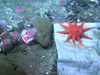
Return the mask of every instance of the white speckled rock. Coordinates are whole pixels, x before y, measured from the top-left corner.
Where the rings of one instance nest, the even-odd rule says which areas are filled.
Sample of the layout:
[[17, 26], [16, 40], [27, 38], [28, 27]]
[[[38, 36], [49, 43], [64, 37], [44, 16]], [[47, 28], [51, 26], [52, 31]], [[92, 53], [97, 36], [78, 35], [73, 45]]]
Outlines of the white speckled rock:
[[[76, 46], [74, 47], [72, 44], [72, 39], [71, 39], [66, 43], [64, 42], [66, 39], [68, 35], [69, 34], [64, 34], [56, 33], [56, 31], [60, 31], [64, 30], [64, 28], [57, 24], [54, 24], [54, 37], [58, 53], [58, 63], [57, 61], [58, 71], [59, 75], [100, 75], [100, 49], [99, 51], [100, 47], [100, 23], [85, 23], [83, 27], [83, 28], [92, 27], [96, 27], [93, 29], [91, 29], [85, 32], [86, 35], [91, 37], [92, 38], [94, 39], [92, 40], [85, 38], [81, 38], [81, 40], [83, 44], [86, 47], [82, 47], [76, 40], [75, 43]], [[80, 25], [80, 23], [77, 24]], [[68, 24], [63, 24], [66, 25]]]

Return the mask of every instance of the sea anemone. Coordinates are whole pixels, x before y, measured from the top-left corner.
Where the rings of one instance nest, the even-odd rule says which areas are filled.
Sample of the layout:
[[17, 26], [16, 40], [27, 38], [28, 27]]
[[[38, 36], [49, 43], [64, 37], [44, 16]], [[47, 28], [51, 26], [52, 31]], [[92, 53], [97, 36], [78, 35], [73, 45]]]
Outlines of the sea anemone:
[[35, 36], [37, 31], [36, 30], [35, 28], [32, 28], [26, 31], [28, 32], [26, 34], [28, 38], [34, 37]]

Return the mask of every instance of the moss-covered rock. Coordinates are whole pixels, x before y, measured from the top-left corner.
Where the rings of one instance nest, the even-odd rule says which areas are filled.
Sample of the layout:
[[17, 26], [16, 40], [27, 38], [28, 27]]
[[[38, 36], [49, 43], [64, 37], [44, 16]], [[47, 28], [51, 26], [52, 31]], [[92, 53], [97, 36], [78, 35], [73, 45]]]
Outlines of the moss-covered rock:
[[51, 43], [51, 28], [52, 28], [50, 20], [47, 18], [36, 18], [33, 23], [33, 27], [37, 29], [36, 39], [39, 44], [43, 47], [47, 48]]

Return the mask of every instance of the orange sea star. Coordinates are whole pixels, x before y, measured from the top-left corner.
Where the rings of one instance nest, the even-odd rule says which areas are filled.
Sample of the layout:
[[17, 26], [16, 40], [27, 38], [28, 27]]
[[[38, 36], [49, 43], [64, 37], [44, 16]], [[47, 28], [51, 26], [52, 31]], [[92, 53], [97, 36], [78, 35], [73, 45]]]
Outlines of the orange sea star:
[[83, 32], [93, 28], [95, 27], [82, 28], [82, 26], [83, 26], [85, 22], [83, 22], [79, 25], [76, 24], [76, 22], [73, 22], [73, 26], [71, 23], [67, 22], [64, 23], [68, 24], [68, 26], [63, 25], [59, 23], [57, 24], [59, 25], [66, 29], [65, 31], [57, 31], [57, 33], [69, 34], [66, 40], [65, 39], [65, 44], [72, 36], [72, 43], [74, 47], [75, 45], [75, 43], [74, 43], [76, 39], [77, 39], [77, 40], [80, 44], [83, 48], [84, 46], [81, 41], [80, 38], [81, 37], [83, 37], [91, 39], [93, 38], [89, 37], [83, 33]]

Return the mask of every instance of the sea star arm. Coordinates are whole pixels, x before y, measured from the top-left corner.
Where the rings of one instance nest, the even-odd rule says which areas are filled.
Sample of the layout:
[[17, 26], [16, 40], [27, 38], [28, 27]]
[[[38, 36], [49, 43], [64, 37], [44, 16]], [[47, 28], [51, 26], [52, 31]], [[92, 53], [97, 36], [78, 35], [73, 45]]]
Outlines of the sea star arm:
[[64, 22], [67, 24], [72, 27], [72, 24], [68, 22]]
[[60, 23], [56, 23], [59, 25], [65, 28], [65, 29], [69, 29], [69, 27], [61, 24]]
[[70, 32], [70, 30], [66, 30], [64, 31], [58, 31], [55, 33], [61, 33], [66, 34]]
[[80, 38], [79, 34], [78, 36], [77, 34], [77, 40], [83, 48], [84, 46], [81, 41]]
[[83, 32], [93, 28], [95, 27], [89, 27], [87, 28], [82, 28], [82, 30]]
[[77, 23], [75, 22], [72, 23], [74, 24], [72, 25], [77, 26]]
[[72, 43], [74, 47], [75, 45], [76, 34], [73, 34], [72, 37]]
[[84, 26], [85, 21], [84, 21], [77, 27], [82, 28], [83, 24]]
[[82, 37], [88, 38], [92, 40], [92, 38], [86, 35], [82, 32], [82, 30], [79, 31], [79, 32]]
[[72, 36], [72, 32], [70, 33], [69, 34], [66, 40], [65, 39], [65, 44]]
[[87, 38], [91, 39], [92, 41], [92, 38], [88, 36], [83, 33], [81, 33], [81, 36]]

